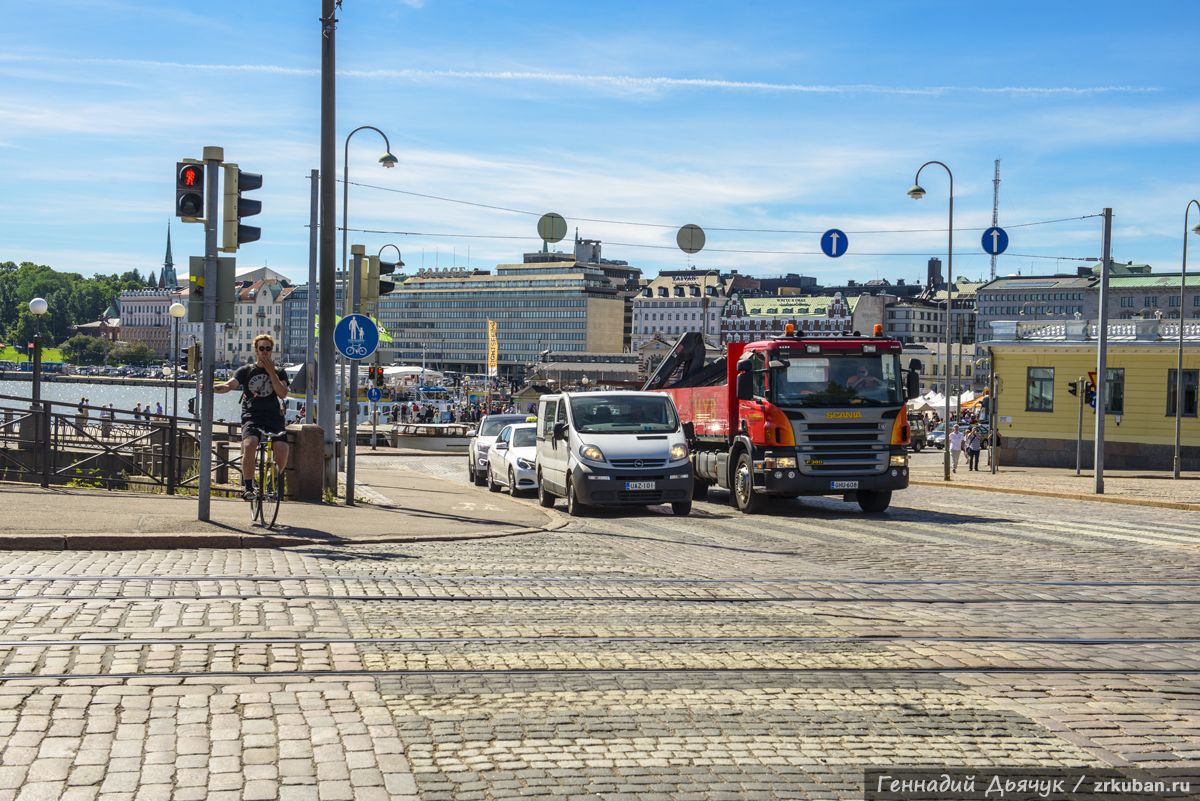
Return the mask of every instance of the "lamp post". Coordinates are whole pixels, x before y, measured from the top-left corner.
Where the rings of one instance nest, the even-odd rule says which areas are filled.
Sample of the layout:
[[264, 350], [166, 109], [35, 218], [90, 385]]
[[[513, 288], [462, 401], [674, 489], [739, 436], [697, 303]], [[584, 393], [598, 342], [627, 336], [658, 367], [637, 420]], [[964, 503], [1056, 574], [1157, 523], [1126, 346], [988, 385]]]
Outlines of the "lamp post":
[[178, 336], [180, 319], [186, 314], [186, 308], [182, 303], [174, 302], [169, 306], [169, 313], [173, 320], [173, 353], [174, 354], [172, 380], [173, 392], [172, 417], [178, 418], [178, 365], [179, 359]]
[[1022, 317], [1026, 316], [1026, 309], [1032, 305], [1033, 319], [1036, 322], [1038, 318], [1038, 307], [1034, 305], [1034, 301], [1025, 301], [1022, 305], [1019, 315]]
[[[390, 152], [390, 143], [386, 135], [380, 129], [365, 124], [352, 130], [345, 138], [343, 167], [342, 242], [341, 257], [343, 297], [343, 310], [347, 309], [351, 312], [359, 311], [351, 307], [351, 292], [347, 269], [348, 247], [347, 243], [348, 233], [347, 227], [348, 211], [348, 151], [351, 138], [359, 131], [368, 129], [376, 132], [384, 139], [386, 151], [379, 159], [379, 163], [386, 168], [393, 168], [399, 160]], [[342, 424], [338, 427], [343, 429], [349, 403], [342, 404]], [[338, 369], [337, 376], [340, 384], [342, 378], [342, 371]], [[332, 320], [328, 327], [332, 330]], [[355, 394], [358, 388], [354, 388]]]
[[919, 184], [920, 175], [924, 168], [934, 163], [946, 169], [949, 179], [949, 209], [946, 293], [945, 347], [946, 351], [945, 359], [947, 380], [947, 390], [945, 398], [945, 421], [947, 436], [947, 445], [944, 449], [944, 481], [951, 481], [951, 462], [948, 438], [950, 427], [950, 400], [948, 374], [952, 357], [950, 312], [953, 307], [953, 212], [954, 204], [953, 175], [949, 167], [940, 161], [932, 160], [922, 165], [918, 170], [914, 179], [914, 185], [906, 192], [911, 199], [918, 200], [924, 197], [927, 192]]
[[33, 375], [32, 398], [34, 405], [40, 403], [41, 397], [41, 317], [48, 312], [48, 304], [46, 300], [36, 296], [28, 304], [29, 311], [38, 318], [37, 328], [33, 340], [34, 346], [32, 371]]
[[[1183, 360], [1185, 300], [1187, 253], [1187, 227], [1190, 210], [1194, 204], [1200, 211], [1200, 201], [1193, 199], [1188, 204], [1185, 210], [1185, 226], [1180, 287], [1179, 316], [1176, 381], [1173, 478], [1179, 479], [1181, 474], [1181, 422], [1183, 399]], [[1200, 234], [1200, 223], [1191, 229], [1193, 233]]]

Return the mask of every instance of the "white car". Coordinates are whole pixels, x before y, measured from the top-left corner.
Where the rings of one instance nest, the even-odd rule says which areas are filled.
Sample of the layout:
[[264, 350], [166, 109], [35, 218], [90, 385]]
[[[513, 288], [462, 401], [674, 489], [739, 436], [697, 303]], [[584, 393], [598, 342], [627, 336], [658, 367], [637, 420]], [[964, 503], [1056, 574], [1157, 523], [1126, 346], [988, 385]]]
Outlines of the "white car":
[[498, 493], [504, 486], [515, 496], [517, 492], [536, 489], [536, 422], [505, 426], [500, 432], [488, 453], [487, 480], [488, 490]]
[[477, 430], [468, 447], [468, 470], [469, 480], [481, 486], [485, 483], [488, 467], [488, 452], [500, 431], [507, 425], [526, 422], [530, 416], [523, 414], [489, 414], [481, 419]]

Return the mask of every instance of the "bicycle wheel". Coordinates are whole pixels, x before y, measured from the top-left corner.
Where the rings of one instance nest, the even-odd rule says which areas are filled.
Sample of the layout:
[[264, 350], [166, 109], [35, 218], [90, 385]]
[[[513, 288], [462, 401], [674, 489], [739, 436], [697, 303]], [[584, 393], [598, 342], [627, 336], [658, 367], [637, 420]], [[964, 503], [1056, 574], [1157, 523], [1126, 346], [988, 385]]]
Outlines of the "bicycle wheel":
[[266, 471], [266, 480], [261, 491], [263, 522], [268, 528], [272, 528], [275, 524], [284, 493], [284, 472], [276, 470], [273, 454], [268, 454], [268, 463]]
[[271, 458], [270, 450], [261, 441], [257, 451], [257, 461], [256, 470], [257, 478], [254, 495], [252, 502], [252, 522], [260, 522], [265, 523], [265, 492], [267, 477], [272, 471], [268, 469]]

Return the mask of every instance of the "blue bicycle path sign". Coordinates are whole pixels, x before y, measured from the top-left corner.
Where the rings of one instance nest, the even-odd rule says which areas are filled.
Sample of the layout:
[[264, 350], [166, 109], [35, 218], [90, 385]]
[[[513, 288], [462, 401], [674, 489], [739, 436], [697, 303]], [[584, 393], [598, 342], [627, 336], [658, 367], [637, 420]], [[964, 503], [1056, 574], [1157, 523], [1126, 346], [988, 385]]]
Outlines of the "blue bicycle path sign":
[[382, 391], [377, 387], [372, 387], [368, 389], [367, 394], [368, 400], [373, 403], [378, 403], [382, 397]]
[[847, 251], [848, 245], [848, 240], [844, 232], [836, 228], [828, 230], [822, 234], [820, 242], [821, 248], [825, 255], [832, 258], [837, 258], [843, 255]]
[[1005, 252], [1009, 243], [1009, 237], [1006, 231], [999, 227], [991, 227], [984, 232], [981, 239], [983, 250], [991, 255], [999, 255]]
[[346, 358], [352, 360], [362, 360], [374, 354], [379, 345], [379, 332], [375, 323], [367, 315], [357, 314], [344, 316], [338, 323], [334, 332], [334, 343], [337, 350]]

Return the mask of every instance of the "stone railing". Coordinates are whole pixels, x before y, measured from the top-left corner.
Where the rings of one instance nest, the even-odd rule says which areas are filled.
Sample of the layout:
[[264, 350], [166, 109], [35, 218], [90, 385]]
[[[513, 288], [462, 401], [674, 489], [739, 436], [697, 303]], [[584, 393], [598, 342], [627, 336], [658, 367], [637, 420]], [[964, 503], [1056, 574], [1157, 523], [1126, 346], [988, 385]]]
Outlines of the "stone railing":
[[[1095, 341], [1098, 336], [1098, 322], [1093, 320], [1066, 320], [1029, 321], [1001, 320], [991, 322], [994, 341]], [[1180, 327], [1182, 323], [1185, 341], [1200, 343], [1200, 320], [1195, 321], [1126, 319], [1108, 321], [1108, 339], [1112, 341], [1163, 342], [1178, 341]]]

